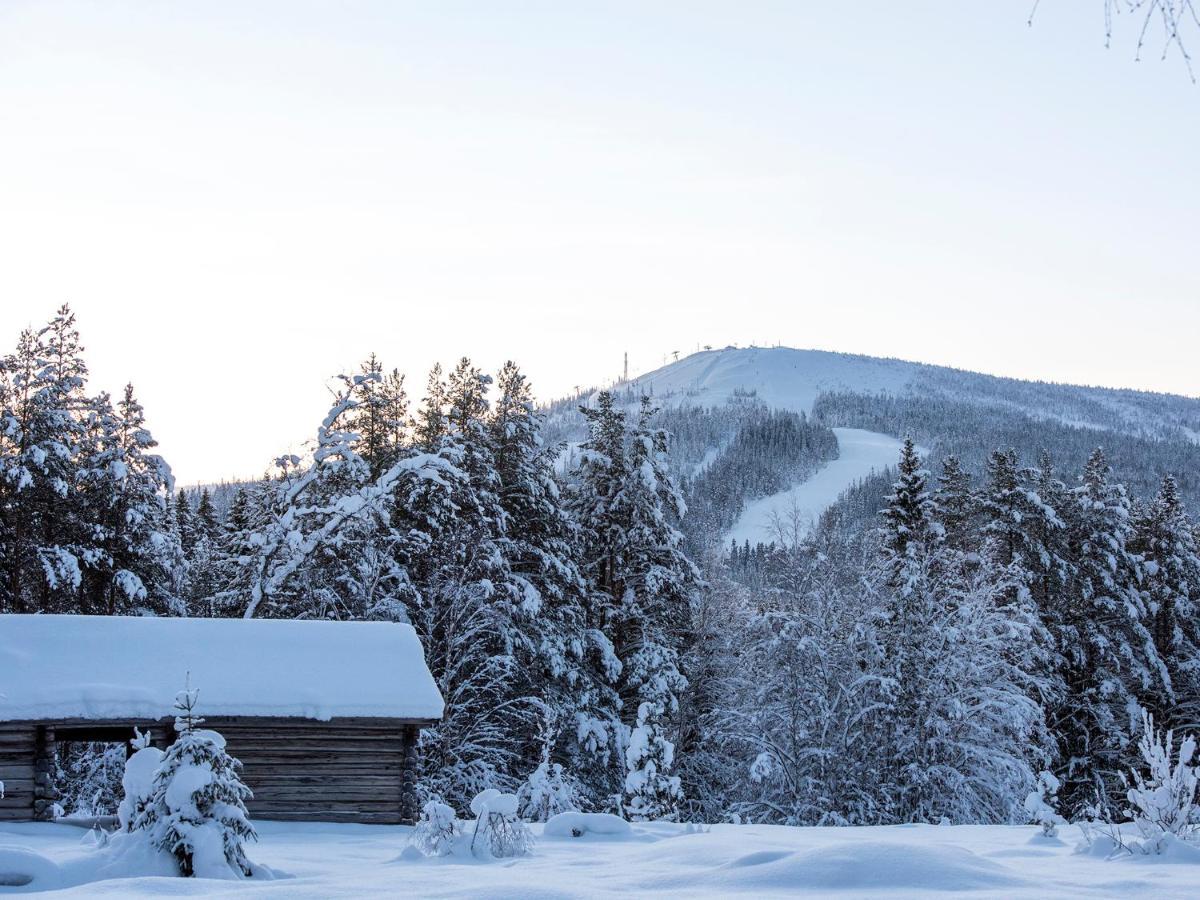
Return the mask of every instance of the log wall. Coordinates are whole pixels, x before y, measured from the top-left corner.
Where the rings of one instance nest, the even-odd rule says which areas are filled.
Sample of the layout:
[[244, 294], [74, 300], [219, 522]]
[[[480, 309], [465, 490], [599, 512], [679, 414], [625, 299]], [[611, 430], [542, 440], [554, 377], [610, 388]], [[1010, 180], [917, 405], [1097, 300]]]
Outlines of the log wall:
[[33, 819], [34, 801], [36, 726], [28, 724], [0, 723], [0, 780], [5, 784], [5, 795], [0, 800], [0, 821], [22, 821]]
[[[345, 719], [328, 722], [296, 719], [211, 717], [203, 725], [221, 733], [226, 738], [228, 752], [243, 763], [242, 778], [256, 796], [247, 804], [251, 819], [345, 822], [378, 824], [413, 823], [417, 816], [417, 724], [375, 719]], [[7, 799], [0, 801], [0, 821], [33, 818], [49, 805], [51, 785], [37, 785], [37, 769], [54, 740], [55, 724], [0, 723], [0, 777], [8, 786]], [[164, 724], [153, 728], [154, 744], [161, 746], [171, 733]], [[68, 734], [72, 723], [62, 723], [58, 734]], [[118, 726], [123, 723], [87, 723], [96, 726]]]

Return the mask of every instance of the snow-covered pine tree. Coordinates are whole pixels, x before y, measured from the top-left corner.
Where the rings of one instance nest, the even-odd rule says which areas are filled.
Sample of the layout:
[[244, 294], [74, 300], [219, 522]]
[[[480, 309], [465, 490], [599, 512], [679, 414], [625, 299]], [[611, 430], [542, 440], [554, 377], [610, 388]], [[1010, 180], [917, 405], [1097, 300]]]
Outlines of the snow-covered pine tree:
[[[864, 669], [877, 667], [878, 660], [864, 643], [864, 624], [877, 614], [878, 585], [862, 575], [873, 570], [873, 558], [859, 559], [857, 582], [842, 587], [840, 563], [824, 556], [816, 561], [812, 571], [795, 573], [784, 589], [746, 598], [753, 611], [736, 634], [737, 656], [724, 674], [727, 701], [714, 723], [727, 754], [739, 762], [726, 787], [724, 803], [740, 820], [795, 825], [872, 824], [888, 820], [889, 811], [880, 799], [881, 772], [887, 762], [881, 749], [883, 721], [868, 714], [876, 698], [871, 678], [864, 678]], [[869, 552], [861, 535], [844, 541]]]
[[180, 488], [174, 500], [174, 513], [181, 547], [186, 557], [191, 558], [196, 542], [200, 536], [199, 524], [190, 498], [185, 489]]
[[1088, 461], [1079, 486], [1072, 491], [1067, 523], [1069, 550], [1073, 565], [1062, 622], [1056, 627], [1064, 662], [1065, 698], [1055, 720], [1062, 756], [1061, 795], [1067, 817], [1073, 819], [1091, 810], [1111, 820], [1121, 803], [1121, 764], [1137, 730], [1137, 698], [1153, 688], [1165, 671], [1151, 636], [1151, 623], [1139, 585], [1143, 576], [1140, 561], [1130, 548], [1133, 531], [1129, 499], [1122, 484], [1113, 481], [1104, 453], [1097, 448]]
[[[667, 469], [668, 434], [652, 425], [654, 410], [644, 397], [636, 424], [631, 428], [608, 392], [600, 392], [595, 408], [584, 408], [591, 439], [583, 445], [571, 502], [583, 534], [584, 570], [593, 584], [588, 625], [611, 638], [615, 658], [602, 657], [600, 671], [612, 679], [623, 700], [623, 716], [628, 716], [646, 702], [662, 707], [665, 716], [676, 716], [686, 680], [678, 668], [681, 651], [687, 645], [692, 602], [701, 582], [699, 572], [682, 549], [682, 536], [674, 525], [686, 510], [680, 490]], [[626, 729], [635, 727], [637, 720], [624, 722]]]
[[555, 714], [547, 712], [543, 717], [538, 736], [542, 749], [541, 761], [517, 792], [520, 816], [527, 821], [545, 822], [559, 813], [580, 810], [579, 781], [567, 773], [562, 764], [551, 761], [551, 754], [557, 741]]
[[1072, 577], [1068, 536], [1064, 518], [1071, 501], [1067, 488], [1056, 474], [1052, 458], [1048, 452], [1043, 452], [1035, 469], [1026, 471], [1023, 476], [1027, 485], [1027, 496], [1031, 502], [1025, 506], [1021, 532], [1024, 548], [1022, 564], [1025, 574], [1025, 583], [1046, 627], [1052, 628], [1062, 621], [1063, 599]]
[[934, 494], [937, 516], [944, 529], [946, 546], [954, 550], [964, 551], [976, 543], [973, 528], [978, 509], [976, 499], [970, 483], [970, 475], [963, 469], [957, 456], [950, 454], [944, 458]]
[[170, 471], [161, 457], [150, 452], [157, 444], [146, 427], [144, 413], [131, 385], [127, 385], [115, 409], [102, 394], [95, 403], [98, 438], [95, 451], [86, 460], [82, 476], [87, 483], [102, 553], [93, 562], [87, 579], [91, 608], [110, 614], [125, 613], [140, 609], [160, 614], [179, 614], [185, 611], [179, 594], [185, 563], [176, 509], [174, 524], [165, 522], [172, 486]]
[[636, 726], [631, 733], [625, 753], [626, 768], [624, 809], [628, 817], [634, 821], [675, 820], [682, 797], [679, 777], [670, 774], [674, 764], [674, 746], [666, 736], [663, 727], [665, 710], [661, 704], [645, 701], [639, 705]]
[[909, 443], [902, 451], [898, 477], [883, 516], [883, 572], [879, 582], [883, 603], [877, 629], [878, 650], [863, 662], [879, 693], [870, 724], [882, 737], [881, 805], [898, 821], [1014, 821], [1020, 818], [1020, 803], [1033, 781], [1028, 749], [1041, 742], [1042, 714], [1031, 679], [1036, 617], [1030, 603], [1003, 597], [1004, 581], [963, 554], [947, 548], [927, 490], [927, 474]]
[[240, 762], [227, 754], [223, 737], [215, 731], [198, 728], [204, 721], [195, 713], [198, 691], [189, 687], [177, 694], [175, 728], [179, 736], [169, 748], [155, 774], [150, 798], [140, 806], [131, 830], [148, 832], [152, 844], [175, 858], [181, 875], [214, 878], [247, 877], [254, 874], [254, 866], [245, 856], [244, 842], [257, 839], [244, 803], [253, 796], [239, 776]]
[[[579, 722], [614, 722], [616, 715], [616, 695], [606, 678], [589, 664], [588, 646], [609, 645], [603, 634], [587, 631], [584, 604], [588, 589], [577, 563], [579, 529], [568, 514], [553, 470], [558, 448], [547, 448], [540, 438], [541, 418], [535, 409], [529, 383], [514, 362], [509, 361], [502, 368], [496, 381], [497, 395], [488, 420], [488, 435], [498, 481], [498, 494], [506, 525], [501, 547], [523, 596], [521, 604], [528, 630], [530, 691], [548, 708], [543, 717], [569, 726], [554, 728], [562, 742], [541, 764], [564, 762], [577, 773], [601, 765], [608, 748], [587, 747], [579, 737], [594, 734], [591, 727], [578, 728]], [[531, 741], [525, 755], [528, 762], [537, 759], [538, 745]]]
[[681, 654], [681, 667], [688, 680], [687, 688], [682, 692], [673, 735], [678, 763], [676, 769], [685, 801], [679, 812], [684, 821], [713, 822], [725, 818], [730, 788], [745, 780], [745, 773], [732, 758], [723, 727], [728, 704], [733, 701], [734, 691], [731, 681], [740, 667], [744, 624], [749, 615], [748, 590], [731, 577], [727, 567], [719, 564], [710, 555], [704, 573], [705, 585], [692, 604], [691, 626]]
[[360, 367], [362, 377], [354, 379], [353, 388], [354, 407], [347, 411], [348, 428], [358, 434], [357, 451], [369, 466], [371, 478], [377, 478], [394, 465], [406, 453], [409, 423], [407, 396], [402, 375], [395, 369], [385, 372], [381, 361], [373, 354]]
[[200, 495], [196, 510], [196, 525], [202, 537], [214, 542], [219, 538], [221, 523], [213, 503], [209, 489], [205, 487], [200, 490]]
[[526, 773], [528, 737], [533, 731], [540, 706], [533, 621], [540, 608], [525, 582], [513, 575], [507, 555], [508, 518], [500, 499], [501, 490], [488, 425], [490, 378], [463, 358], [443, 385], [437, 369], [431, 374], [429, 392], [418, 415], [418, 441], [462, 476], [449, 485], [445, 503], [430, 505], [420, 501], [409, 510], [429, 517], [429, 548], [413, 559], [413, 578], [420, 594], [409, 617], [422, 639], [429, 665], [448, 704], [442, 723], [421, 735], [428, 788], [459, 805], [486, 787], [515, 788]]
[[1147, 602], [1148, 622], [1155, 650], [1164, 670], [1142, 697], [1142, 705], [1164, 728], [1196, 730], [1200, 719], [1200, 554], [1195, 533], [1181, 502], [1176, 479], [1167, 475], [1153, 501], [1138, 508], [1129, 549], [1141, 558], [1143, 575], [1141, 586]]
[[[397, 481], [406, 475], [423, 469], [422, 459], [402, 460], [375, 480], [370, 477], [369, 465], [357, 452], [358, 435], [349, 429], [344, 415], [355, 407], [357, 380], [370, 376], [344, 377], [330, 410], [318, 431], [311, 461], [306, 464], [294, 456], [279, 459], [280, 478], [270, 486], [267, 520], [246, 539], [251, 552], [238, 557], [233, 601], [248, 618], [258, 615], [351, 618], [371, 618], [374, 603], [387, 603], [407, 586], [407, 572], [390, 562], [370, 544], [377, 538], [386, 542], [391, 534], [382, 524]], [[350, 570], [364, 560], [381, 559], [381, 572], [369, 581], [370, 593], [359, 590], [363, 583]]]
[[84, 565], [98, 552], [78, 492], [80, 450], [86, 438], [83, 415], [87, 371], [73, 313], [64, 305], [44, 329], [22, 331], [15, 351], [3, 358], [3, 426], [0, 430], [0, 498], [3, 508], [4, 585], [0, 589], [0, 609], [13, 612], [77, 612]]
[[[199, 500], [192, 516], [193, 545], [187, 553], [187, 576], [185, 594], [189, 611], [193, 615], [210, 616], [217, 615], [221, 612], [212, 599], [220, 590], [223, 559], [222, 543], [223, 531], [208, 489], [204, 488], [199, 491]], [[245, 500], [244, 490], [238, 489], [244, 504]]]
[[[934, 519], [934, 504], [928, 488], [929, 473], [923, 466], [912, 439], [908, 437], [903, 444], [894, 484], [886, 506], [881, 513], [884, 525], [882, 531], [884, 555], [889, 582], [898, 587], [904, 582], [908, 557], [924, 552], [940, 537], [932, 532], [939, 527]], [[914, 545], [910, 554], [910, 545]]]

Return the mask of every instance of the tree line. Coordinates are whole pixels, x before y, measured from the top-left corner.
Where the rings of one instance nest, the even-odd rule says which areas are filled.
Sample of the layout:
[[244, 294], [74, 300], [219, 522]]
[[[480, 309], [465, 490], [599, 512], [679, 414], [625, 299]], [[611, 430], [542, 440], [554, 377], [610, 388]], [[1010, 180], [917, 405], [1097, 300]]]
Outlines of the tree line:
[[[43, 330], [25, 332], [0, 365], [0, 607], [3, 611], [387, 620], [412, 624], [447, 705], [445, 719], [422, 734], [423, 791], [461, 809], [481, 790], [533, 784], [579, 806], [644, 818], [862, 824], [916, 821], [1010, 822], [1023, 820], [1025, 795], [1052, 777], [1065, 816], [1119, 817], [1123, 772], [1133, 763], [1143, 709], [1162, 725], [1194, 731], [1200, 717], [1199, 538], [1172, 476], [1149, 499], [1134, 501], [1096, 450], [1071, 486], [1061, 480], [1048, 454], [1029, 467], [1012, 450], [994, 450], [978, 480], [947, 453], [934, 479], [909, 440], [889, 481], [860, 485], [793, 546], [719, 549], [718, 533], [745, 493], [770, 489], [781, 471], [801, 472], [836, 453], [826, 425], [747, 407], [700, 417], [601, 392], [580, 409], [588, 434], [564, 471], [561, 445], [543, 441], [544, 423], [524, 373], [509, 362], [492, 378], [464, 359], [448, 371], [434, 367], [419, 402], [410, 401], [404, 377], [372, 357], [342, 379], [306, 455], [279, 458], [272, 473], [240, 487], [225, 511], [204, 491], [176, 493], [131, 388], [118, 401], [88, 392], [81, 343], [70, 310], [64, 307]], [[686, 479], [702, 515], [688, 510], [663, 420], [683, 423], [699, 455], [702, 435], [728, 434], [722, 450]]]

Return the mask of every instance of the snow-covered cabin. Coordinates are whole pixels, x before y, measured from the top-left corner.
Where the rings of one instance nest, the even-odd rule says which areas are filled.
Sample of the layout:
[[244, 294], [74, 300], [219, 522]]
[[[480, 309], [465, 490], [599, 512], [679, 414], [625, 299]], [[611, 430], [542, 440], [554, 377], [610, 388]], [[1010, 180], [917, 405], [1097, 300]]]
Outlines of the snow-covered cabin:
[[188, 683], [199, 692], [198, 710], [208, 725], [224, 734], [229, 751], [243, 763], [243, 778], [255, 795], [248, 809], [257, 818], [374, 823], [412, 822], [416, 816], [417, 738], [419, 729], [440, 720], [444, 702], [426, 664], [418, 637], [410, 626], [390, 623], [33, 615], [0, 615], [0, 779], [5, 785], [0, 820], [51, 819], [55, 813], [53, 763], [58, 744], [67, 741], [128, 741], [138, 727], [162, 747], [174, 739], [174, 697]]

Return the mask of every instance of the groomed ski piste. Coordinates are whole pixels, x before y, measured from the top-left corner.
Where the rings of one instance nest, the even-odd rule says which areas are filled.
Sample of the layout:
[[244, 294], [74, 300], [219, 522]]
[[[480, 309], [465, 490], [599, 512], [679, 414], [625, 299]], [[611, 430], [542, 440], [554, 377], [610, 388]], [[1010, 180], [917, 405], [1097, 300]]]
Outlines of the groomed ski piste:
[[[621, 833], [543, 834], [546, 826], [534, 825], [535, 842], [529, 856], [486, 861], [467, 856], [425, 858], [409, 846], [410, 827], [257, 822], [260, 840], [246, 847], [254, 862], [274, 871], [270, 880], [218, 880], [143, 873], [108, 864], [92, 833], [67, 824], [29, 823], [0, 825], [0, 894], [57, 890], [56, 896], [85, 897], [232, 896], [298, 899], [376, 896], [506, 898], [521, 900], [604, 897], [755, 897], [926, 898], [932, 896], [1029, 900], [1047, 898], [1194, 898], [1200, 895], [1200, 849], [1179, 844], [1163, 856], [1107, 856], [1109, 848], [1097, 842], [1089, 846], [1078, 828], [1064, 827], [1058, 838], [1045, 838], [1035, 826], [911, 826], [823, 828], [723, 824], [704, 826], [661, 823], [633, 824]], [[19, 872], [33, 879], [16, 886]]]
[[825, 465], [808, 479], [780, 492], [748, 503], [729, 535], [740, 546], [746, 541], [752, 546], [773, 541], [787, 545], [803, 537], [816, 523], [824, 511], [834, 504], [842, 493], [858, 481], [895, 464], [903, 442], [884, 434], [851, 428], [833, 428], [838, 441], [839, 456]]

